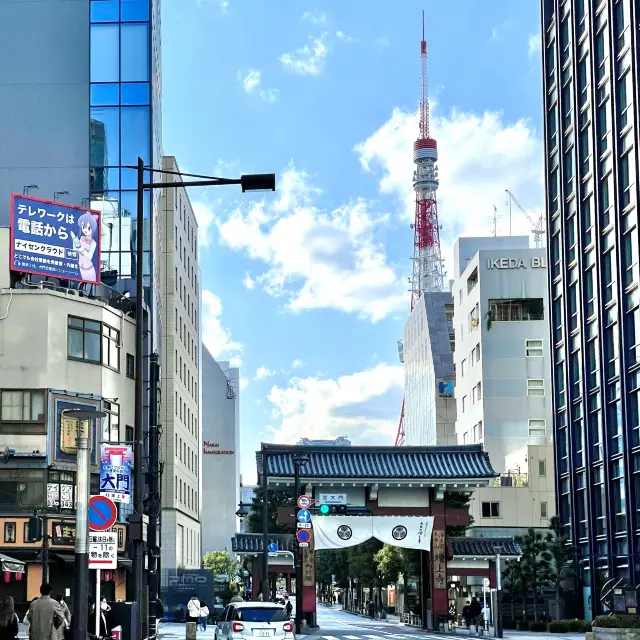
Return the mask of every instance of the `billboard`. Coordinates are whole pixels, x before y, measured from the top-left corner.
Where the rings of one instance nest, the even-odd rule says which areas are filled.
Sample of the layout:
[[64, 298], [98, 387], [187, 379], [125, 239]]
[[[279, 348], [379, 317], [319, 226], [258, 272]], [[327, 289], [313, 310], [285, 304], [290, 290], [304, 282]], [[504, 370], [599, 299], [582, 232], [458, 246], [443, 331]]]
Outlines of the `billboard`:
[[113, 501], [129, 504], [131, 500], [132, 480], [132, 463], [133, 455], [131, 446], [124, 446], [101, 444], [100, 480], [100, 494], [109, 498]]
[[100, 212], [12, 193], [11, 200], [11, 233], [10, 266], [11, 270], [91, 284], [100, 284]]

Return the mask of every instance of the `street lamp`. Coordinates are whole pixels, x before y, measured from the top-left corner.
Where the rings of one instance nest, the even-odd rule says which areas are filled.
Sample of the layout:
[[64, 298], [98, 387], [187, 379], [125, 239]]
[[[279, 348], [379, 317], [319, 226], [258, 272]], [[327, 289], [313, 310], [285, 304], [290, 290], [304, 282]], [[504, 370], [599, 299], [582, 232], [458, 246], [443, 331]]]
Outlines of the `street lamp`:
[[89, 450], [90, 428], [88, 424], [86, 431], [81, 428], [81, 422], [88, 422], [106, 417], [106, 413], [96, 409], [68, 409], [61, 412], [61, 427], [64, 417], [74, 418], [77, 422], [77, 454], [76, 475], [77, 479], [76, 498], [76, 526], [74, 572], [74, 610], [72, 618], [72, 634], [73, 640], [86, 640], [88, 624], [87, 589], [89, 581], [88, 556], [88, 516], [90, 483], [89, 460]]
[[65, 195], [69, 195], [69, 192], [65, 190], [66, 191], [58, 191], [54, 192], [54, 202], [58, 202], [61, 196]]
[[[138, 522], [138, 534], [133, 541], [133, 574], [135, 599], [138, 603], [136, 618], [136, 632], [131, 635], [137, 640], [141, 640], [143, 628], [141, 610], [141, 597], [143, 593], [144, 577], [144, 542], [142, 538], [144, 507], [143, 441], [144, 437], [144, 370], [143, 363], [144, 355], [143, 342], [144, 334], [143, 319], [144, 236], [144, 191], [167, 188], [240, 185], [243, 192], [268, 190], [275, 191], [275, 174], [259, 174], [242, 176], [238, 179], [228, 179], [145, 167], [143, 159], [139, 157], [136, 166], [123, 166], [122, 168], [137, 170], [136, 281], [136, 302], [135, 309], [136, 323], [135, 346], [135, 409], [134, 432], [134, 514], [129, 517], [129, 523]], [[157, 599], [157, 556], [151, 555], [149, 565], [149, 572], [156, 577], [151, 583], [149, 600], [153, 605], [151, 620], [155, 618]], [[166, 182], [153, 182], [153, 174], [150, 182], [145, 183], [145, 172], [180, 176], [180, 181]], [[150, 424], [149, 443], [149, 452], [158, 451], [157, 442], [159, 432], [156, 426], [152, 434]], [[150, 455], [148, 463], [150, 475], [158, 474], [158, 457]], [[157, 538], [157, 516], [153, 515], [149, 524], [149, 528]], [[183, 176], [199, 179], [188, 181], [181, 180]]]
[[25, 185], [23, 188], [23, 195], [28, 196], [31, 190], [40, 188], [37, 186], [39, 185], [32, 184], [30, 185]]
[[[296, 601], [295, 624], [295, 634], [301, 634], [302, 612], [302, 569], [301, 560], [302, 552], [298, 545], [295, 570], [296, 572]], [[309, 455], [305, 453], [293, 453], [293, 462], [295, 467], [294, 480], [295, 488], [294, 499], [296, 503], [300, 495], [300, 470], [303, 466], [307, 465], [310, 459]]]

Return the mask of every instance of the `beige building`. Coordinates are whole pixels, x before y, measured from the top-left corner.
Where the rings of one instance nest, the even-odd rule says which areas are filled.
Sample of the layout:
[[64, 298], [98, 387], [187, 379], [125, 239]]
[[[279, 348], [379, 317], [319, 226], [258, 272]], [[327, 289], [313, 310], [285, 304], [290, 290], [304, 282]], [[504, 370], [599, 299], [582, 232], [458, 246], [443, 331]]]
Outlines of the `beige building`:
[[[131, 302], [119, 296], [101, 298], [101, 290], [93, 291], [92, 298], [80, 294], [79, 288], [62, 288], [55, 282], [37, 276], [13, 282], [9, 270], [9, 228], [0, 229], [0, 451], [9, 450], [8, 461], [0, 466], [0, 553], [26, 562], [26, 579], [0, 582], [0, 598], [10, 594], [18, 602], [26, 602], [36, 596], [42, 579], [42, 566], [33, 550], [41, 545], [25, 541], [25, 523], [35, 509], [45, 520], [50, 539], [49, 581], [57, 593], [73, 586], [73, 537], [75, 533], [75, 507], [76, 463], [75, 449], [62, 433], [62, 411], [74, 408], [93, 408], [105, 410], [108, 416], [91, 433], [91, 494], [99, 494], [99, 442], [133, 440], [134, 419], [135, 325], [129, 309]], [[119, 568], [101, 588], [107, 598], [126, 597], [126, 517], [131, 511], [130, 505], [118, 504]]]
[[[163, 570], [182, 568], [201, 568], [200, 488], [201, 451], [200, 366], [201, 356], [200, 305], [200, 276], [198, 264], [198, 225], [185, 188], [164, 189], [162, 204], [164, 243], [162, 258], [162, 387], [163, 391], [162, 410], [163, 437], [161, 443], [161, 457], [164, 464], [162, 494], [162, 548], [161, 565]], [[174, 157], [164, 157], [162, 169], [175, 172], [180, 171]], [[172, 176], [165, 176], [168, 182]]]

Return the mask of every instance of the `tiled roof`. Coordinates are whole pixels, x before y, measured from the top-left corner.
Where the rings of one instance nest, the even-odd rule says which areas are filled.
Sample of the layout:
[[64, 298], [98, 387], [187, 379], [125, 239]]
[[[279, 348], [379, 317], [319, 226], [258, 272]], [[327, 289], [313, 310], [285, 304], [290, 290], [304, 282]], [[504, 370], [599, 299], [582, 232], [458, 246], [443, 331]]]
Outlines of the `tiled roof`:
[[493, 478], [497, 475], [492, 467], [487, 453], [478, 445], [427, 447], [337, 447], [315, 446], [286, 446], [263, 444], [262, 450], [256, 453], [258, 472], [262, 473], [262, 457], [266, 451], [268, 455], [268, 474], [272, 477], [294, 477], [294, 453], [305, 453], [310, 460], [300, 470], [300, 478], [311, 478], [396, 479], [434, 480], [477, 479]]
[[[235, 553], [263, 553], [263, 537], [262, 533], [237, 533], [232, 539], [232, 551]], [[295, 536], [292, 534], [269, 535], [269, 543], [276, 542], [280, 551], [294, 551], [295, 541]]]
[[512, 538], [491, 538], [469, 537], [464, 537], [460, 538], [453, 538], [449, 540], [452, 556], [477, 557], [495, 556], [497, 552], [504, 556], [521, 556], [521, 550], [520, 545]]

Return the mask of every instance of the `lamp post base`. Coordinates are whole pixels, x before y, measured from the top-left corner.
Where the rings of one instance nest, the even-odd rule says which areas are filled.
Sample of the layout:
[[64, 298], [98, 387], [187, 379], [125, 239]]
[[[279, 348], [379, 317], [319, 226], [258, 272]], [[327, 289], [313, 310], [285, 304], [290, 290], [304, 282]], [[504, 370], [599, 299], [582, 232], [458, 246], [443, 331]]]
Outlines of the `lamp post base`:
[[88, 587], [89, 581], [88, 554], [76, 553], [74, 563], [74, 582], [73, 597], [74, 595], [72, 622], [72, 636], [73, 640], [86, 640], [88, 627]]

